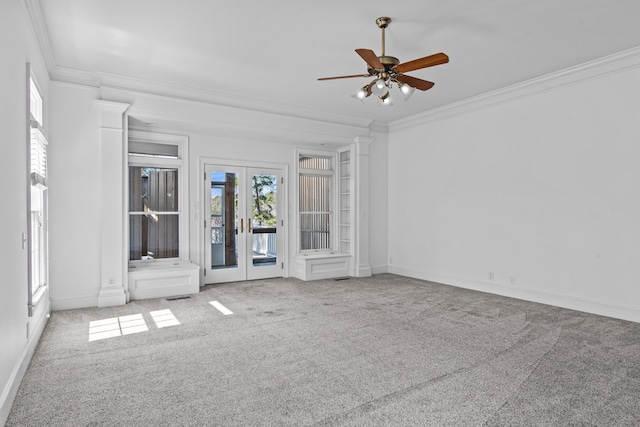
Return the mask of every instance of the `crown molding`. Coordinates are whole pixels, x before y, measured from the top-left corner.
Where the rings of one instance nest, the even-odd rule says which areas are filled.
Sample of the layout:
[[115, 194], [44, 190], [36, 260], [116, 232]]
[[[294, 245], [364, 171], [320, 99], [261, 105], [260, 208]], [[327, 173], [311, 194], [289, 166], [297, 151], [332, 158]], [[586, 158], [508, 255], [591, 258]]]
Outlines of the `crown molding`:
[[419, 125], [441, 119], [465, 114], [492, 106], [503, 104], [534, 95], [563, 86], [567, 86], [640, 66], [640, 46], [614, 54], [519, 83], [500, 89], [437, 108], [412, 116], [394, 121], [389, 124], [389, 131], [394, 131]]
[[25, 6], [32, 24], [31, 27], [38, 43], [45, 62], [46, 67], [50, 72], [55, 66], [55, 62], [51, 46], [49, 42], [49, 37], [42, 13], [39, 0], [23, 0]]
[[[355, 136], [368, 133], [368, 127], [350, 125], [308, 118], [294, 117], [267, 111], [243, 108], [232, 108], [223, 105], [163, 95], [151, 94], [123, 89], [99, 88], [101, 98], [132, 104], [129, 115], [142, 123], [153, 123], [154, 126], [206, 134], [229, 135], [251, 135], [259, 139], [273, 138], [274, 142], [297, 142], [342, 144], [349, 141]], [[216, 116], [216, 121], [210, 118]]]
[[88, 86], [97, 88], [101, 88], [101, 79], [96, 74], [57, 66], [53, 66], [49, 71], [50, 79], [56, 82], [80, 85], [83, 86]]
[[210, 104], [230, 108], [248, 110], [322, 122], [365, 128], [369, 127], [371, 120], [346, 116], [306, 109], [290, 105], [216, 91], [190, 87], [105, 73], [89, 72], [57, 66], [53, 66], [49, 71], [51, 80], [67, 83], [134, 92], [154, 96], [165, 97], [194, 102]]
[[190, 101], [200, 102], [232, 108], [236, 108], [297, 118], [363, 128], [369, 128], [371, 120], [306, 109], [296, 106], [215, 91], [172, 84], [105, 73], [91, 72], [63, 67], [56, 64], [39, 0], [23, 0], [31, 21], [31, 26], [40, 47], [51, 81], [95, 87], [117, 89]]
[[388, 133], [389, 131], [389, 124], [385, 122], [375, 120], [370, 123], [369, 128], [372, 132], [381, 133]]

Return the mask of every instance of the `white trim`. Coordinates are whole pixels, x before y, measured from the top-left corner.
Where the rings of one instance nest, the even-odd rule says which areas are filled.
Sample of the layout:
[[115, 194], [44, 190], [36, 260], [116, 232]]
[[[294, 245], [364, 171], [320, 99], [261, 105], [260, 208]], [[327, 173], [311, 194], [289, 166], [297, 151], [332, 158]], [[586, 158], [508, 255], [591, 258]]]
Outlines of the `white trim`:
[[147, 94], [152, 96], [167, 97], [190, 102], [198, 102], [230, 108], [237, 108], [252, 111], [328, 123], [367, 128], [371, 122], [370, 118], [366, 119], [301, 108], [297, 106], [266, 100], [237, 95], [218, 91], [187, 87], [179, 85], [123, 76], [107, 73], [82, 71], [54, 65], [48, 69], [52, 80], [108, 89]]
[[[322, 150], [310, 149], [302, 147], [298, 147], [294, 150], [295, 156], [295, 183], [294, 187], [295, 201], [295, 254], [332, 253], [339, 253], [340, 249], [339, 234], [339, 213], [338, 209], [340, 205], [338, 182], [339, 150]], [[300, 183], [300, 175], [311, 176], [324, 176], [331, 177], [330, 198], [330, 204], [329, 208], [330, 216], [330, 248], [324, 249], [318, 249], [302, 250], [300, 247], [300, 205], [299, 201]], [[303, 169], [299, 168], [300, 157], [305, 156], [323, 158], [331, 158], [331, 170], [317, 170]]]
[[301, 280], [308, 281], [349, 276], [351, 272], [351, 265], [353, 258], [352, 254], [330, 253], [308, 253], [296, 254], [294, 258], [295, 277]]
[[372, 275], [388, 273], [389, 268], [387, 265], [384, 265], [380, 266], [372, 266], [371, 270], [372, 274]]
[[26, 372], [36, 348], [42, 335], [49, 316], [45, 314], [41, 316], [29, 337], [18, 360], [18, 362], [14, 367], [5, 386], [0, 395], [0, 425], [4, 425], [8, 417], [15, 398], [22, 380]]
[[96, 294], [70, 297], [58, 298], [50, 298], [51, 308], [52, 311], [58, 311], [76, 309], [90, 307], [97, 307], [98, 305], [99, 294], [97, 292]]
[[402, 129], [420, 125], [428, 122], [464, 114], [492, 106], [507, 103], [519, 99], [531, 96], [556, 88], [569, 85], [619, 72], [640, 66], [640, 46], [608, 56], [522, 82], [437, 108], [412, 116], [394, 121], [389, 124], [389, 131], [393, 132]]
[[100, 212], [100, 288], [98, 298], [98, 306], [117, 305], [125, 305], [128, 299], [126, 268], [124, 251], [126, 230], [124, 211], [124, 207], [127, 200], [124, 185], [128, 174], [125, 161], [127, 128], [127, 118], [125, 114], [130, 104], [95, 99], [94, 104], [99, 111], [100, 159], [100, 172], [99, 187], [102, 195], [99, 208]]
[[631, 306], [608, 303], [562, 294], [540, 291], [529, 287], [497, 284], [492, 282], [485, 282], [457, 277], [445, 276], [433, 273], [418, 271], [396, 266], [388, 266], [388, 272], [390, 273], [457, 287], [519, 299], [553, 306], [636, 322], [640, 322], [640, 309]]
[[[44, 100], [41, 94], [42, 92], [36, 78], [33, 73], [29, 65], [30, 76], [29, 97], [29, 109], [31, 122], [31, 127], [36, 129], [44, 127]], [[36, 125], [34, 126], [33, 121]]]
[[30, 18], [32, 31], [39, 45], [45, 63], [48, 70], [55, 68], [55, 64], [53, 52], [49, 40], [47, 28], [43, 16], [39, 0], [23, 0]]
[[[129, 257], [130, 253], [129, 242], [130, 231], [129, 226], [129, 215], [139, 213], [129, 211], [129, 166], [164, 167], [176, 168], [178, 172], [178, 204], [179, 210], [175, 212], [159, 212], [157, 213], [179, 215], [179, 258], [169, 258], [167, 262], [190, 262], [189, 221], [190, 210], [189, 201], [189, 137], [182, 135], [132, 130], [128, 132], [125, 154], [126, 158], [124, 185], [125, 190], [124, 211], [126, 215], [125, 228], [126, 256], [128, 271], [134, 266], [140, 267], [149, 264], [149, 261], [139, 260], [130, 261]], [[178, 158], [128, 156], [128, 144], [130, 140], [178, 146]]]
[[199, 291], [199, 266], [189, 262], [175, 262], [171, 263], [164, 263], [156, 265], [151, 264], [147, 264], [143, 266], [139, 265], [135, 268], [130, 268], [128, 273], [129, 293], [132, 300], [167, 297], [188, 294], [197, 294]]
[[281, 200], [283, 213], [280, 218], [283, 222], [282, 263], [282, 277], [289, 277], [292, 275], [290, 269], [290, 255], [291, 251], [290, 247], [289, 204], [289, 165], [285, 163], [281, 163], [258, 161], [247, 161], [235, 158], [219, 158], [207, 156], [201, 156], [199, 159], [199, 166], [197, 174], [198, 190], [198, 196], [193, 198], [192, 202], [194, 206], [200, 206], [194, 209], [199, 214], [194, 219], [194, 227], [196, 231], [199, 251], [198, 249], [200, 264], [200, 285], [203, 286], [206, 282], [204, 273], [205, 269], [211, 274], [211, 269], [206, 267], [207, 263], [205, 245], [207, 245], [205, 234], [200, 232], [202, 230], [201, 226], [206, 219], [206, 209], [207, 203], [205, 193], [206, 186], [204, 177], [206, 176], [208, 166], [219, 166], [223, 168], [264, 169], [278, 171], [282, 174], [282, 184], [285, 188], [279, 187], [277, 197]]
[[[204, 101], [190, 100], [162, 95], [155, 95], [133, 90], [116, 89], [101, 87], [100, 91], [110, 97], [134, 98], [136, 103], [130, 114], [141, 122], [132, 124], [132, 129], [149, 130], [147, 123], [154, 123], [153, 130], [181, 131], [215, 136], [219, 138], [227, 136], [236, 140], [240, 134], [242, 139], [298, 145], [303, 143], [313, 145], [324, 143], [335, 145], [345, 145], [356, 135], [369, 132], [367, 125], [359, 127], [333, 122], [318, 120], [318, 117], [308, 118], [299, 118], [271, 112], [265, 112], [248, 109], [238, 109]], [[53, 80], [54, 85], [60, 83]], [[173, 106], [168, 108], [168, 103]]]
[[[33, 295], [32, 300], [32, 308], [35, 309], [38, 307], [41, 302], [47, 301], [48, 298], [48, 284], [47, 284], [40, 286]], [[46, 296], [47, 298], [43, 298]]]
[[354, 221], [355, 233], [354, 260], [356, 277], [367, 277], [372, 275], [372, 271], [370, 263], [370, 238], [371, 234], [370, 225], [370, 183], [371, 179], [370, 156], [370, 146], [375, 140], [374, 138], [359, 136], [354, 139], [355, 154], [354, 163], [355, 194], [354, 205], [355, 223]]

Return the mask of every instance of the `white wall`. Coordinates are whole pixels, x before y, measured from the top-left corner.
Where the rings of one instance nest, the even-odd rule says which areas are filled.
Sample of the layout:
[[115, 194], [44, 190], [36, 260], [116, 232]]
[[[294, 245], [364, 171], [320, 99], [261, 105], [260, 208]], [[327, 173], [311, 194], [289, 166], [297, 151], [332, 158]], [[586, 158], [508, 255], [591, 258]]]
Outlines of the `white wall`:
[[[637, 193], [640, 180], [640, 129], [637, 124], [640, 101], [640, 69], [636, 67], [554, 88], [516, 100], [410, 126], [392, 126], [389, 144], [389, 244], [390, 272], [617, 317], [640, 321], [640, 288], [637, 284], [640, 268], [640, 198]], [[489, 272], [494, 272], [495, 280], [489, 280]], [[515, 284], [510, 284], [509, 276], [515, 276]]]
[[[95, 88], [52, 82], [52, 136], [57, 143], [51, 154], [51, 177], [55, 184], [50, 191], [52, 308], [57, 309], [96, 306], [100, 286], [100, 251], [99, 212], [95, 212], [100, 203], [99, 113], [94, 102], [99, 98], [131, 104], [128, 113], [133, 127], [150, 131], [189, 136], [189, 156], [190, 260], [201, 265], [200, 252], [202, 245], [202, 213], [197, 210], [202, 204], [202, 159], [225, 162], [233, 159], [288, 168], [289, 256], [293, 256], [295, 237], [293, 230], [295, 206], [295, 148], [300, 147], [333, 150], [353, 143], [356, 136], [368, 136], [369, 128], [359, 123], [352, 125], [323, 122], [258, 112], [108, 88]], [[371, 136], [376, 138], [371, 147], [371, 180], [376, 186], [371, 195], [371, 223], [377, 230], [371, 241], [371, 265], [386, 271], [386, 131]]]
[[56, 142], [50, 148], [49, 154], [51, 183], [49, 192], [50, 244], [51, 305], [54, 310], [92, 306], [97, 306], [101, 279], [100, 207], [101, 203], [100, 184], [100, 115], [94, 103], [98, 96], [97, 89], [63, 83], [51, 82], [51, 113], [52, 123], [49, 137]]
[[[0, 383], [0, 425], [4, 424], [19, 385], [29, 362], [45, 323], [45, 316], [48, 311], [48, 297], [39, 304], [34, 317], [29, 318], [27, 309], [28, 255], [22, 244], [22, 234], [27, 232], [28, 221], [27, 206], [27, 187], [28, 183], [27, 152], [28, 125], [27, 120], [27, 94], [28, 82], [25, 65], [30, 62], [43, 95], [45, 128], [50, 122], [48, 115], [48, 76], [35, 37], [30, 30], [30, 23], [26, 9], [21, 1], [5, 0], [0, 3], [0, 87], [0, 166], [0, 180], [3, 184], [1, 192], [2, 206], [0, 210], [0, 272]], [[27, 339], [27, 324], [31, 335]]]
[[[288, 180], [284, 189], [289, 196], [285, 207], [287, 211], [289, 224], [293, 224], [293, 213], [295, 209], [295, 198], [292, 193], [295, 169], [295, 160], [294, 145], [287, 143], [277, 143], [246, 139], [236, 136], [221, 136], [201, 133], [190, 135], [190, 193], [192, 214], [190, 224], [190, 254], [192, 260], [202, 266], [205, 265], [200, 257], [203, 245], [202, 222], [204, 218], [201, 211], [197, 217], [196, 206], [204, 207], [205, 202], [203, 192], [203, 175], [202, 162], [227, 164], [239, 161], [266, 167], [281, 168], [288, 172]], [[288, 248], [295, 248], [294, 233], [288, 232]], [[284, 197], [285, 192], [279, 192], [279, 197]]]
[[375, 140], [370, 146], [370, 258], [373, 274], [377, 274], [387, 272], [388, 232], [387, 233], [388, 219], [388, 164], [387, 160], [388, 152], [388, 132], [386, 128], [372, 131], [370, 136]]

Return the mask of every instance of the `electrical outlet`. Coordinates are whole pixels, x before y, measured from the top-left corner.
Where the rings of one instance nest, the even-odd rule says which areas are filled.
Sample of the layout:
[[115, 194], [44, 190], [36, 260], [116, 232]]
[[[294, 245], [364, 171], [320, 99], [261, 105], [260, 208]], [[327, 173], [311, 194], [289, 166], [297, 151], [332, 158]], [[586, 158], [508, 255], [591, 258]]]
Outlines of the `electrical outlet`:
[[514, 275], [510, 275], [508, 279], [509, 279], [509, 284], [511, 285], [515, 285], [516, 283], [516, 276]]
[[491, 281], [495, 280], [495, 276], [493, 271], [489, 272], [489, 280], [491, 280]]

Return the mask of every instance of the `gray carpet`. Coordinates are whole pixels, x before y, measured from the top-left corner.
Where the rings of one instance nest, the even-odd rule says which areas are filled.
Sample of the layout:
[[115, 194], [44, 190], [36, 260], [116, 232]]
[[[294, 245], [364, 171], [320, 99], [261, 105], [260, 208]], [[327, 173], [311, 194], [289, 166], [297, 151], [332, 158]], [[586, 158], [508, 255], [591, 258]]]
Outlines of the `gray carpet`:
[[[640, 324], [480, 293], [383, 273], [372, 278], [305, 282], [294, 279], [275, 279], [209, 286], [190, 299], [136, 301], [120, 307], [73, 310], [53, 313], [15, 400], [6, 426], [231, 426], [286, 425], [387, 426], [417, 425], [432, 426], [640, 426]], [[141, 313], [148, 331], [88, 342], [90, 321]], [[169, 308], [181, 324], [158, 329], [149, 312]], [[234, 313], [225, 316], [208, 302], [216, 300]]]

